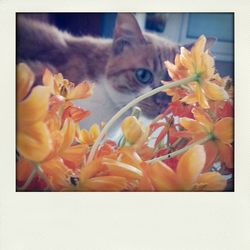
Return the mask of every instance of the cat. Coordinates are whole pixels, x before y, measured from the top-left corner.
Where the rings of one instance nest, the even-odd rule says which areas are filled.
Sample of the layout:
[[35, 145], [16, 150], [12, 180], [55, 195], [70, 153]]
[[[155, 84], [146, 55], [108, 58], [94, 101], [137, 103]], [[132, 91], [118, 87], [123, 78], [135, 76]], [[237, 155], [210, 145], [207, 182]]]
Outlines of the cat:
[[[84, 80], [88, 80], [95, 83], [94, 94], [90, 98], [77, 101], [75, 104], [89, 110], [93, 113], [80, 124], [87, 128], [94, 123], [107, 122], [119, 109], [138, 96], [148, 91], [161, 85], [161, 80], [170, 80], [163, 62], [167, 60], [173, 62], [175, 56], [180, 50], [180, 45], [166, 39], [150, 33], [143, 33], [140, 28], [133, 14], [127, 13], [118, 13], [113, 34], [113, 39], [96, 38], [89, 36], [76, 37], [66, 32], [61, 31], [56, 27], [45, 22], [28, 18], [23, 14], [17, 14], [17, 62], [26, 62], [31, 68], [35, 72], [37, 81], [41, 82], [42, 75], [46, 67], [54, 73], [61, 72], [64, 77], [75, 83], [79, 83]], [[148, 98], [139, 103], [144, 115], [150, 118], [154, 117], [161, 113], [167, 106], [170, 99], [165, 93], [159, 93], [154, 96]]]

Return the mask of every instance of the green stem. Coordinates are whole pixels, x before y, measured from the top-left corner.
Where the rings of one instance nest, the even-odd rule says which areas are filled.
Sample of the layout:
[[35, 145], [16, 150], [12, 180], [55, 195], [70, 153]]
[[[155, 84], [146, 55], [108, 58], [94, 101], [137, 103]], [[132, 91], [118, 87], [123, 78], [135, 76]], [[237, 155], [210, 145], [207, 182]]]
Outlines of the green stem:
[[119, 118], [127, 111], [141, 101], [157, 93], [162, 91], [173, 87], [177, 87], [181, 85], [186, 84], [193, 81], [197, 81], [198, 79], [196, 73], [195, 75], [167, 84], [154, 89], [136, 98], [121, 109], [111, 118], [102, 130], [100, 134], [91, 149], [87, 162], [88, 163], [92, 161], [98, 148], [100, 143], [108, 131], [115, 121]]
[[185, 152], [191, 148], [196, 145], [203, 144], [210, 140], [213, 137], [210, 135], [207, 136], [191, 144], [186, 146], [181, 149], [171, 153], [155, 158], [154, 158], [145, 162], [149, 163], [152, 163], [158, 161], [169, 159], [174, 157]]
[[45, 182], [47, 186], [48, 189], [50, 186], [47, 176], [45, 175], [41, 167], [38, 165], [38, 173], [40, 176]]
[[27, 188], [31, 183], [33, 179], [38, 171], [38, 167], [39, 166], [35, 165], [30, 175], [23, 186], [18, 190], [26, 190]]

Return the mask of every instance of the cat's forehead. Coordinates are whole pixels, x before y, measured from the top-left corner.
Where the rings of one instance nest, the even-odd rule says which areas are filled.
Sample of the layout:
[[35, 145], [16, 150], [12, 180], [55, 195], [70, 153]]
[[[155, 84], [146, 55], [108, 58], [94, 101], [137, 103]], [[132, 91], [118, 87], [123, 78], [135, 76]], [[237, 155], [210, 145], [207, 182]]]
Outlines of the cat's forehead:
[[115, 53], [110, 57], [107, 69], [108, 74], [110, 75], [128, 71], [133, 71], [139, 68], [147, 69], [151, 71], [154, 76], [154, 78], [157, 82], [163, 79], [168, 79], [165, 77], [166, 73], [166, 69], [164, 63], [166, 60], [173, 61], [178, 48], [173, 44], [165, 39], [161, 38], [151, 34], [144, 34], [146, 42], [134, 42], [130, 41], [128, 45], [124, 46], [123, 50], [119, 54]]

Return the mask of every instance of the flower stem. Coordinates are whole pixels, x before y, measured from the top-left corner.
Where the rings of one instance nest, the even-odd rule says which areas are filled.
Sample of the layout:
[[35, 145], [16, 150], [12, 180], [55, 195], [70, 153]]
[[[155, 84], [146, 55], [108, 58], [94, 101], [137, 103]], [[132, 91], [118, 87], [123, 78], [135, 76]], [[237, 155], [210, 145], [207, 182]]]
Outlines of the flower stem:
[[38, 173], [40, 176], [45, 182], [47, 186], [46, 188], [49, 188], [50, 186], [48, 179], [44, 172], [42, 168], [38, 165], [37, 167], [38, 169]]
[[195, 75], [167, 84], [154, 89], [140, 96], [139, 96], [130, 102], [116, 113], [108, 122], [102, 130], [91, 149], [87, 162], [88, 163], [92, 161], [98, 148], [101, 141], [115, 121], [119, 118], [127, 111], [132, 107], [141, 101], [157, 93], [162, 91], [173, 87], [177, 87], [181, 85], [186, 84], [192, 81], [196, 81], [197, 80], [197, 76], [195, 73]]
[[37, 173], [38, 171], [38, 167], [39, 166], [35, 165], [30, 175], [23, 186], [18, 190], [26, 190], [29, 185], [30, 185], [33, 180], [33, 179]]
[[211, 139], [213, 137], [210, 135], [207, 136], [191, 144], [186, 146], [181, 149], [171, 153], [155, 158], [154, 158], [145, 162], [149, 163], [152, 163], [158, 161], [169, 159], [174, 157], [185, 152], [191, 148], [196, 145], [203, 144]]

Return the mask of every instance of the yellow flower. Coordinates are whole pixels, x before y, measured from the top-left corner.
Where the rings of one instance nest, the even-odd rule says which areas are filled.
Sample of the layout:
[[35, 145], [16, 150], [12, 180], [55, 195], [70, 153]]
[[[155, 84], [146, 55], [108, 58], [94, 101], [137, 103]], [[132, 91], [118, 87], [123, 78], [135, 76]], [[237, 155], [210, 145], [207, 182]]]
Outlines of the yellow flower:
[[[180, 59], [180, 55], [178, 53], [175, 58], [175, 60], [174, 64], [168, 61], [167, 61], [164, 63], [169, 75], [173, 81], [176, 81], [181, 79], [187, 77], [188, 73], [187, 67], [186, 69], [181, 63]], [[164, 83], [168, 83], [169, 82], [161, 81]]]
[[93, 85], [91, 85], [88, 81], [84, 81], [76, 86], [75, 85], [75, 84], [66, 79], [64, 79], [63, 75], [60, 73], [53, 75], [47, 68], [43, 76], [43, 84], [50, 87], [51, 91], [52, 94], [57, 95], [63, 96], [66, 100], [70, 100], [86, 98], [92, 95], [93, 91]]
[[151, 180], [154, 186], [157, 191], [217, 191], [224, 190], [226, 186], [226, 180], [219, 172], [215, 172], [201, 173], [205, 165], [206, 155], [202, 145], [196, 145], [183, 154], [179, 160], [177, 166], [176, 172], [162, 162], [158, 162], [154, 163], [147, 167], [146, 171], [148, 176]]
[[[214, 60], [207, 50], [205, 52], [206, 39], [204, 35], [201, 35], [198, 39], [190, 51], [183, 47], [181, 47], [181, 51], [180, 55], [177, 55], [175, 61], [175, 65], [169, 62], [165, 63], [169, 73], [173, 80], [178, 80], [190, 76], [197, 75], [198, 80], [189, 84], [190, 89], [191, 87], [192, 93], [184, 97], [180, 100], [189, 104], [199, 103], [201, 107], [206, 109], [210, 107], [209, 106], [207, 98], [214, 101], [225, 100], [229, 98], [228, 94], [223, 87], [213, 82], [214, 74], [215, 76]], [[167, 91], [172, 95], [174, 94], [170, 91]]]
[[22, 63], [17, 66], [17, 134], [17, 149], [19, 153], [27, 159], [34, 161], [39, 162], [45, 159], [49, 153], [52, 148], [51, 140], [49, 131], [44, 121], [48, 111], [49, 103], [50, 91], [48, 87], [38, 86], [32, 89], [31, 93], [27, 96], [29, 92], [33, 82], [34, 76], [32, 72], [29, 67], [25, 64]]
[[127, 142], [129, 142], [132, 146], [132, 147], [136, 149], [140, 149], [143, 144], [144, 144], [148, 137], [149, 132], [149, 128], [144, 128], [142, 125], [135, 116], [129, 116], [125, 118], [122, 123], [121, 126], [122, 131]]
[[83, 129], [79, 132], [78, 133], [78, 138], [81, 143], [86, 144], [90, 146], [93, 145], [98, 136], [99, 136], [100, 132], [99, 126], [97, 124], [93, 124], [90, 128], [89, 131], [85, 129]]
[[181, 48], [180, 61], [183, 66], [188, 70], [188, 75], [192, 75], [196, 74], [199, 76], [199, 80], [191, 85], [194, 93], [190, 95], [183, 98], [182, 101], [187, 102], [185, 103], [191, 104], [197, 102], [203, 108], [210, 108], [208, 103], [207, 98], [214, 101], [221, 100], [225, 100], [229, 98], [227, 93], [224, 88], [219, 86], [211, 81], [214, 75], [215, 71], [214, 64], [214, 60], [210, 54], [205, 50], [206, 39], [204, 35], [201, 35], [191, 50], [189, 51], [183, 47]]

